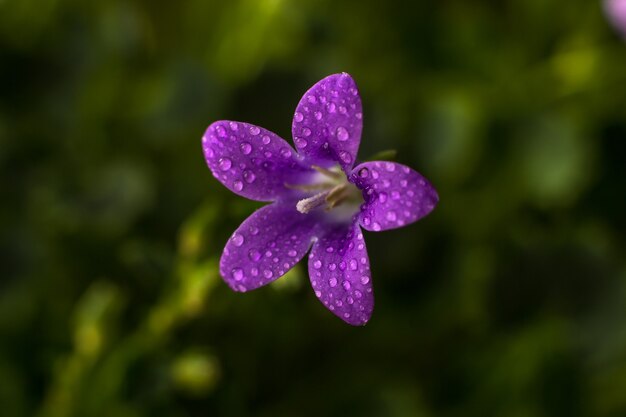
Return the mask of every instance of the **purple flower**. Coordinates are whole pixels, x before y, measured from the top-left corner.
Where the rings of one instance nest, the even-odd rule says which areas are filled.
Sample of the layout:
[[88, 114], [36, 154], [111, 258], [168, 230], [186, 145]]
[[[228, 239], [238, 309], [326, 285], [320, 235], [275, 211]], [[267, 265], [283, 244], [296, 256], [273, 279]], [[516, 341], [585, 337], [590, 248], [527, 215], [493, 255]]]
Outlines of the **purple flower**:
[[220, 261], [220, 272], [226, 282], [233, 290], [243, 292], [268, 284], [283, 275], [305, 256], [310, 249], [308, 267], [311, 284], [318, 299], [337, 316], [351, 325], [363, 325], [371, 318], [374, 302], [369, 260], [361, 229], [379, 231], [401, 227], [417, 220], [431, 212], [438, 201], [438, 195], [430, 183], [421, 175], [408, 167], [394, 162], [378, 161], [360, 163], [354, 168], [362, 130], [362, 105], [355, 82], [347, 73], [327, 76], [307, 91], [297, 106], [292, 123], [292, 132], [297, 152], [284, 140], [268, 130], [246, 123], [227, 121], [218, 121], [210, 125], [203, 138], [204, 156], [213, 175], [233, 192], [249, 199], [271, 203], [254, 212], [233, 234], [227, 243]]
[[622, 36], [626, 37], [626, 0], [604, 0], [604, 4], [606, 13], [609, 19], [613, 25], [617, 30], [621, 32]]

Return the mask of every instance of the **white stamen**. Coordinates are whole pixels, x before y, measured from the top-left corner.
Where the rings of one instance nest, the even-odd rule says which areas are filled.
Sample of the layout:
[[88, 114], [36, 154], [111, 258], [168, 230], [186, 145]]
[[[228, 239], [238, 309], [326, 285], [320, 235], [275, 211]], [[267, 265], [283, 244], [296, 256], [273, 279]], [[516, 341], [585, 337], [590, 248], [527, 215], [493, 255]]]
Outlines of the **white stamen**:
[[326, 204], [326, 197], [330, 191], [325, 191], [311, 197], [300, 200], [296, 205], [296, 209], [301, 213], [305, 214], [316, 208]]

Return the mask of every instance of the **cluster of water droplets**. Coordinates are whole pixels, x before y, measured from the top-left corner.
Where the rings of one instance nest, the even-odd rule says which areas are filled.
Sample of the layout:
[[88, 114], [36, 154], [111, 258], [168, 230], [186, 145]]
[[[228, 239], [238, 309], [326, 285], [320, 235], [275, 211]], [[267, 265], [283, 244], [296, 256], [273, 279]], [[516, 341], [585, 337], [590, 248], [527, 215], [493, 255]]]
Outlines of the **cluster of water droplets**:
[[231, 237], [226, 245], [222, 259], [222, 272], [233, 289], [243, 292], [262, 286], [283, 275], [297, 263], [304, 255], [309, 247], [312, 237], [313, 223], [311, 219], [294, 218], [283, 215], [287, 208], [266, 206], [242, 224]]
[[[286, 171], [301, 172], [305, 169], [299, 157], [286, 142], [272, 134], [256, 126], [245, 123], [233, 122], [217, 122], [203, 138], [203, 146], [206, 159], [214, 176], [234, 191], [240, 192], [247, 187], [264, 187], [278, 190], [284, 185], [280, 177], [285, 177]], [[255, 184], [260, 180], [262, 184]]]
[[315, 294], [326, 307], [337, 315], [350, 322], [357, 324], [363, 324], [367, 321], [373, 302], [370, 267], [362, 233], [357, 228], [343, 232], [344, 238], [337, 239], [339, 233], [335, 232], [317, 241], [309, 256], [309, 272], [311, 281]]
[[385, 229], [401, 227], [422, 217], [431, 212], [437, 201], [437, 196], [433, 189], [421, 175], [407, 167], [393, 162], [378, 161], [364, 164], [356, 169], [351, 178], [363, 192], [365, 202], [361, 209], [361, 222], [368, 230], [379, 231]]
[[[354, 161], [360, 135], [362, 114], [360, 100], [358, 92], [349, 79], [340, 77], [336, 83], [322, 81], [315, 86], [302, 98], [293, 118], [293, 129], [294, 143], [299, 150], [312, 153], [321, 152], [330, 155], [334, 152], [346, 166]], [[359, 137], [353, 138], [354, 134]]]

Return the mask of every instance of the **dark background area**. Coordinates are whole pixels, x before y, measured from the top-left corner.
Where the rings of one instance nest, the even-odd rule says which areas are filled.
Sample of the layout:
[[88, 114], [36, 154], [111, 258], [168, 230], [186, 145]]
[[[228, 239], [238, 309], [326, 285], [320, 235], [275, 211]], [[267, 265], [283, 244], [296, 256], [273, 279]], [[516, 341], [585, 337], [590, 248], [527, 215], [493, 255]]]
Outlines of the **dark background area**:
[[[600, 2], [586, 0], [430, 1], [323, 0], [141, 1], [0, 0], [0, 415], [5, 416], [442, 416], [447, 417], [626, 416], [626, 46], [605, 20]], [[219, 278], [216, 265], [227, 237], [258, 205], [233, 195], [212, 177], [203, 158], [200, 139], [209, 123], [224, 118], [262, 125], [290, 141], [291, 116], [301, 95], [320, 78], [341, 71], [349, 72], [359, 85], [365, 111], [361, 158], [390, 147], [399, 151], [398, 161], [414, 167], [434, 183], [442, 200], [432, 215], [409, 227], [384, 233], [366, 233], [377, 303], [372, 320], [363, 328], [352, 328], [331, 315], [315, 298], [302, 265], [272, 285], [246, 294], [233, 293]]]

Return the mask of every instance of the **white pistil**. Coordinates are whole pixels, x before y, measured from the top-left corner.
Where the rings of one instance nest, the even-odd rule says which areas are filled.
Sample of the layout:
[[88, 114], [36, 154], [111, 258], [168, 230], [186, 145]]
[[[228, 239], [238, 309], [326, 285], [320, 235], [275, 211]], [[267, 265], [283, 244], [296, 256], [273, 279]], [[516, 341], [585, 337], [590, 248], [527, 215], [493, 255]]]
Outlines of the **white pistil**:
[[315, 195], [311, 197], [300, 200], [296, 205], [296, 209], [301, 213], [305, 214], [316, 208], [326, 204], [326, 198], [330, 191], [325, 191]]

